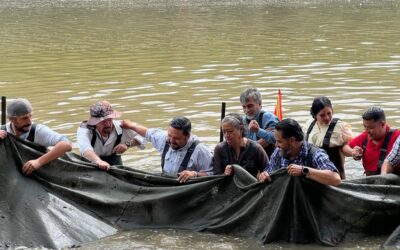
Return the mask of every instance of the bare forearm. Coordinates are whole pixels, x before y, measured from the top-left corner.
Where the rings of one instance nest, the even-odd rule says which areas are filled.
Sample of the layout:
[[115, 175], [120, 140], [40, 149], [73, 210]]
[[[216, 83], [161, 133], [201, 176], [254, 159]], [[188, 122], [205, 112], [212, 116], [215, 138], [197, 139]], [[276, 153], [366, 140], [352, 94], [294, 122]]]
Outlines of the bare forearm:
[[350, 157], [352, 156], [353, 151], [351, 147], [347, 144], [342, 147], [342, 152], [343, 152], [345, 156]]
[[42, 166], [52, 161], [65, 154], [66, 152], [71, 151], [72, 147], [71, 144], [65, 141], [60, 141], [62, 142], [59, 142], [49, 151], [48, 152], [37, 159], [40, 165], [41, 166]]
[[322, 184], [329, 185], [337, 186], [340, 184], [341, 180], [339, 174], [335, 172], [333, 172], [329, 170], [319, 170], [311, 169], [310, 167], [310, 171], [307, 177]]
[[86, 150], [83, 154], [83, 156], [90, 160], [92, 162], [96, 162], [100, 160], [100, 158], [93, 150], [89, 149], [90, 150]]

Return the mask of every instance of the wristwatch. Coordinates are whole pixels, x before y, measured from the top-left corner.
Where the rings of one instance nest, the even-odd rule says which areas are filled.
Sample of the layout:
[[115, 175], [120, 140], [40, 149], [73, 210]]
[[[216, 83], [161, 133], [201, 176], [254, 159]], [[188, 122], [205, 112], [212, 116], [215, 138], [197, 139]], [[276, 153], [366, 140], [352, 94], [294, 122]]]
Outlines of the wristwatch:
[[126, 141], [125, 144], [128, 148], [132, 146], [132, 145], [131, 141]]
[[302, 174], [303, 176], [307, 176], [309, 173], [309, 168], [307, 167], [303, 167], [302, 170]]

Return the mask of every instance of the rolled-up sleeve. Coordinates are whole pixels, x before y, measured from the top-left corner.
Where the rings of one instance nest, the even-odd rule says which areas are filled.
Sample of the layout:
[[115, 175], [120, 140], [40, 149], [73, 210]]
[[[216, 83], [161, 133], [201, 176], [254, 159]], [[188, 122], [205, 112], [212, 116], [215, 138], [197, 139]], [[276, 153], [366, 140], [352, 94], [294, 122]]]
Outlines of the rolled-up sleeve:
[[151, 142], [154, 148], [156, 148], [161, 154], [164, 147], [167, 139], [167, 135], [166, 131], [163, 131], [159, 129], [155, 129], [152, 128], [148, 129], [145, 135], [145, 139], [150, 142]]
[[91, 145], [90, 137], [90, 133], [89, 129], [81, 127], [80, 126], [77, 130], [77, 140], [79, 148], [79, 149], [82, 156], [87, 150], [92, 150], [94, 151], [93, 147]]
[[40, 145], [47, 147], [56, 145], [59, 142], [64, 141], [70, 144], [72, 144], [71, 143], [67, 137], [54, 131], [45, 125], [39, 124], [41, 125], [38, 124], [36, 128], [34, 142]]

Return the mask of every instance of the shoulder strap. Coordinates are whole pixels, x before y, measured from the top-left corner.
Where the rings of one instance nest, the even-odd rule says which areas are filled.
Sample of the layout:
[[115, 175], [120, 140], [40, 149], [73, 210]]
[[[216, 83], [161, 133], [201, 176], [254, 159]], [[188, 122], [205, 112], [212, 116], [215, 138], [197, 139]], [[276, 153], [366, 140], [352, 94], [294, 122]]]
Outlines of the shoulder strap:
[[[263, 125], [262, 127], [263, 116], [265, 112], [266, 111], [261, 110], [257, 120], [258, 123], [260, 128], [264, 129]], [[257, 140], [258, 140], [261, 138], [258, 136], [256, 136]]]
[[97, 133], [96, 133], [95, 129], [88, 128], [92, 133], [91, 146], [94, 147], [97, 137]]
[[265, 113], [265, 111], [261, 110], [257, 121], [261, 129], [262, 127], [264, 129], [262, 125], [263, 117], [263, 116]]
[[363, 151], [362, 154], [362, 158], [364, 158], [364, 156], [366, 149], [368, 141], [368, 136], [367, 134], [363, 142], [362, 147]]
[[315, 153], [319, 150], [324, 150], [322, 149], [321, 149], [313, 144], [306, 142], [304, 143], [307, 143], [308, 149], [307, 156], [305, 160], [305, 166], [309, 167], [313, 167], [312, 164], [313, 157]]
[[36, 125], [37, 124], [33, 123], [30, 130], [29, 134], [27, 138], [28, 141], [34, 142], [35, 137]]
[[381, 167], [386, 156], [386, 154], [389, 142], [391, 138], [394, 131], [395, 131], [394, 129], [390, 129], [386, 135], [380, 151], [380, 154], [377, 167], [378, 174], [380, 174], [381, 170]]
[[315, 118], [311, 123], [307, 131], [305, 141], [308, 141], [309, 135], [311, 132], [316, 123], [316, 122]]
[[165, 159], [166, 154], [168, 151], [170, 146], [166, 140], [162, 155], [161, 160], [161, 166], [162, 170], [164, 169]]
[[323, 143], [323, 147], [328, 148], [329, 148], [330, 141], [334, 128], [339, 120], [338, 118], [333, 118], [330, 123], [324, 138]]
[[182, 162], [180, 166], [179, 171], [180, 172], [187, 169], [187, 166], [192, 155], [196, 147], [200, 142], [197, 140], [195, 140], [188, 149]]
[[117, 137], [116, 141], [114, 145], [114, 147], [121, 143], [122, 134], [123, 133], [119, 134], [118, 133], [116, 130], [117, 136]]

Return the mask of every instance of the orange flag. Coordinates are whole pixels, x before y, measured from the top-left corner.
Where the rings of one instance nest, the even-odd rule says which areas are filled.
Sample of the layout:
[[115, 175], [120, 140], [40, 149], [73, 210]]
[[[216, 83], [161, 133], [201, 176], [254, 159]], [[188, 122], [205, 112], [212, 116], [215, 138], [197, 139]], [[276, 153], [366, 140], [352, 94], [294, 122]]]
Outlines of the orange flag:
[[279, 120], [280, 122], [283, 118], [282, 107], [282, 96], [280, 88], [278, 91], [278, 95], [276, 104], [274, 114]]

